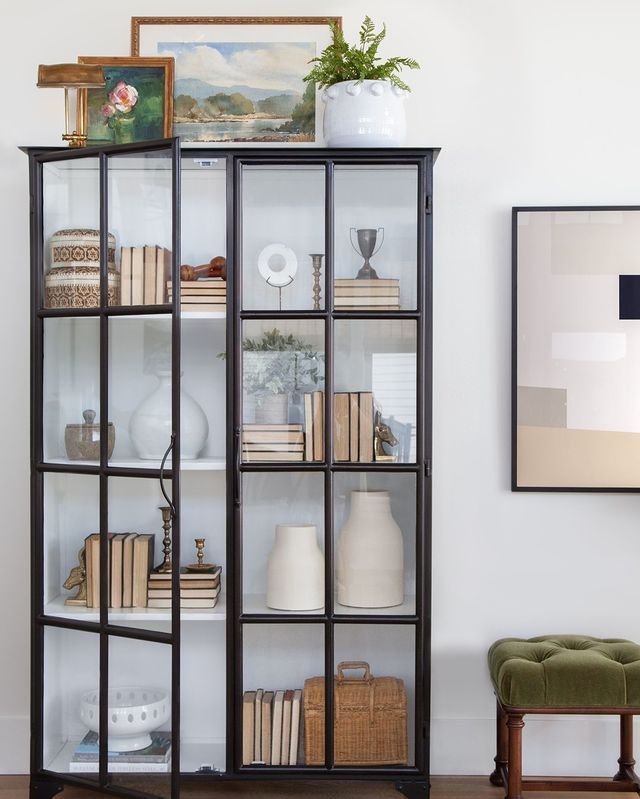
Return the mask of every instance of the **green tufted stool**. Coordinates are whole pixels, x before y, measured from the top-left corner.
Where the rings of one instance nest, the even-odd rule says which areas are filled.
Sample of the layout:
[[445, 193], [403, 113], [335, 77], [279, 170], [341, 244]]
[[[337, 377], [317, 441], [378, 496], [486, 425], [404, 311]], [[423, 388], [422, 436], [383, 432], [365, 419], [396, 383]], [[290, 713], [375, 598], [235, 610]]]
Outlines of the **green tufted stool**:
[[[488, 653], [490, 673], [497, 700], [497, 751], [494, 770], [489, 780], [496, 786], [505, 786], [507, 799], [521, 799], [523, 787], [530, 790], [635, 791], [640, 794], [640, 779], [634, 770], [633, 745], [633, 715], [640, 715], [640, 646], [628, 640], [563, 635], [526, 639], [508, 638], [494, 642]], [[619, 769], [612, 780], [542, 779], [522, 779], [522, 742], [523, 716], [531, 714], [592, 714], [620, 716], [620, 748]]]

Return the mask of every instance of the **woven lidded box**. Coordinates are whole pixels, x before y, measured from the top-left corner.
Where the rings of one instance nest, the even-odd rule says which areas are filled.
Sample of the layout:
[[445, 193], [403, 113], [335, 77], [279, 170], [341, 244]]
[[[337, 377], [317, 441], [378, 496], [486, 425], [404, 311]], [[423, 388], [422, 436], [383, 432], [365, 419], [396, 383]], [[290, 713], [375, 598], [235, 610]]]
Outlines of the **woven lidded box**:
[[[100, 233], [97, 229], [62, 229], [53, 234], [50, 241], [51, 267], [45, 278], [45, 308], [78, 308], [99, 306], [100, 300]], [[116, 270], [115, 257], [115, 237], [108, 233], [107, 248], [108, 272], [108, 304], [113, 305], [119, 303], [119, 285], [120, 277]]]
[[[403, 680], [393, 677], [372, 677], [368, 662], [360, 661], [348, 661], [337, 664], [337, 675], [334, 679], [334, 765], [346, 766], [387, 765], [406, 765], [408, 758], [407, 696]], [[324, 677], [313, 677], [305, 681], [303, 694], [305, 761], [307, 766], [323, 765], [325, 758], [325, 683]], [[363, 669], [363, 676], [345, 677], [344, 670]]]

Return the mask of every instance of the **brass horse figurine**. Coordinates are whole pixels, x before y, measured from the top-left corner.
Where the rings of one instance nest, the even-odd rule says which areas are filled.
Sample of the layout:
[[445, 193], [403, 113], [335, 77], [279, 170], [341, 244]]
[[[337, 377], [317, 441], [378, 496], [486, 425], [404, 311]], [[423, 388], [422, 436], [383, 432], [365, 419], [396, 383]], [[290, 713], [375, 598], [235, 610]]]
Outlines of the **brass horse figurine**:
[[87, 596], [86, 593], [86, 554], [84, 546], [78, 551], [78, 558], [79, 564], [72, 568], [69, 575], [63, 584], [63, 587], [68, 590], [78, 587], [78, 591], [75, 596], [70, 597], [65, 600], [65, 605], [86, 605]]
[[376, 461], [382, 461], [395, 462], [397, 455], [385, 453], [384, 445], [385, 443], [392, 447], [397, 445], [398, 441], [391, 430], [388, 424], [382, 421], [381, 411], [376, 410], [374, 420], [374, 449]]

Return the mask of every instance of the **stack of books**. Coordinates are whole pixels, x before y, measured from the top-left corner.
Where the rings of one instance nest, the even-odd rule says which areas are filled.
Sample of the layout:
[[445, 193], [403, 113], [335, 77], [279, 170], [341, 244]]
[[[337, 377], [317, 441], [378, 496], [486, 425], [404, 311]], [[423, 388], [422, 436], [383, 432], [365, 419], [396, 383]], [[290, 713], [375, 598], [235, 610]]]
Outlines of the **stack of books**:
[[242, 435], [242, 453], [244, 462], [269, 461], [301, 461], [305, 459], [305, 441], [302, 424], [244, 424]]
[[370, 462], [374, 461], [374, 401], [372, 392], [339, 392], [334, 395], [334, 456], [336, 461]]
[[[190, 572], [182, 571], [180, 575], [180, 608], [212, 608], [216, 606], [220, 592], [221, 584], [221, 567], [217, 567], [213, 572]], [[151, 573], [148, 579], [148, 607], [159, 608], [172, 608], [171, 573]]]
[[302, 693], [301, 689], [269, 691], [260, 689], [243, 693], [243, 765], [295, 766], [302, 762], [301, 750], [302, 736], [302, 718], [301, 705]]
[[171, 252], [165, 248], [154, 245], [137, 247], [121, 247], [120, 278], [121, 293], [120, 304], [128, 306], [135, 305], [164, 304], [166, 300], [165, 286], [171, 270]]
[[[147, 748], [130, 752], [108, 752], [108, 771], [113, 772], [170, 772], [171, 754], [171, 736], [169, 732], [161, 731], [150, 732], [152, 743]], [[99, 740], [97, 732], [89, 731], [72, 754], [69, 770], [73, 773], [98, 772], [99, 754]]]
[[400, 293], [399, 280], [395, 279], [379, 279], [370, 280], [364, 279], [336, 279], [334, 283], [334, 308], [339, 311], [356, 310], [376, 310], [380, 311], [393, 310], [400, 310]]
[[[125, 533], [121, 534], [108, 533], [108, 549], [109, 557], [107, 570], [109, 585], [109, 607], [116, 609], [132, 607], [145, 607], [147, 603], [147, 582], [150, 571], [153, 566], [153, 557], [155, 536], [150, 534]], [[87, 607], [100, 607], [100, 534], [91, 534], [85, 540]]]
[[324, 461], [324, 392], [320, 391], [315, 391], [304, 394], [304, 461]]
[[[207, 278], [193, 281], [180, 281], [180, 302], [182, 311], [214, 312], [226, 312], [226, 280], [219, 278]], [[172, 281], [167, 281], [168, 302], [172, 302], [173, 293], [172, 288]]]

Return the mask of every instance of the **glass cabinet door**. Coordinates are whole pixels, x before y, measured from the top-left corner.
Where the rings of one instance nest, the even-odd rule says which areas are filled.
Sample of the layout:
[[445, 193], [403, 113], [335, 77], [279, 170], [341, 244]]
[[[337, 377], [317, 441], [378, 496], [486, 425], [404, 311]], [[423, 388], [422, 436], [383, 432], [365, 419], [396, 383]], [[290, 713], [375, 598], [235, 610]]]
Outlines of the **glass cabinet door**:
[[[181, 406], [176, 381], [180, 371], [176, 315], [167, 295], [178, 261], [175, 221], [179, 194], [179, 151], [176, 143], [35, 155], [33, 271], [36, 292], [33, 400], [38, 413], [34, 427], [35, 578], [37, 582], [35, 654], [44, 670], [34, 714], [39, 718], [36, 766], [95, 784], [134, 789], [150, 796], [170, 796], [177, 785], [179, 720], [176, 715], [179, 659], [174, 656], [178, 619], [173, 616], [170, 549], [179, 554], [179, 441], [176, 435]], [[151, 599], [160, 583], [170, 601], [154, 605]], [[153, 572], [164, 563], [169, 569], [159, 575]]]
[[[236, 529], [237, 566], [235, 633], [241, 663], [236, 666], [237, 767], [241, 772], [279, 768], [348, 771], [359, 766], [409, 773], [424, 769], [422, 688], [424, 657], [424, 481], [425, 273], [425, 161], [394, 163], [391, 158], [371, 161], [240, 162], [238, 172], [241, 219], [237, 220], [237, 260], [241, 269], [236, 348]], [[395, 726], [393, 741], [364, 743], [351, 714], [373, 684], [383, 688]]]

